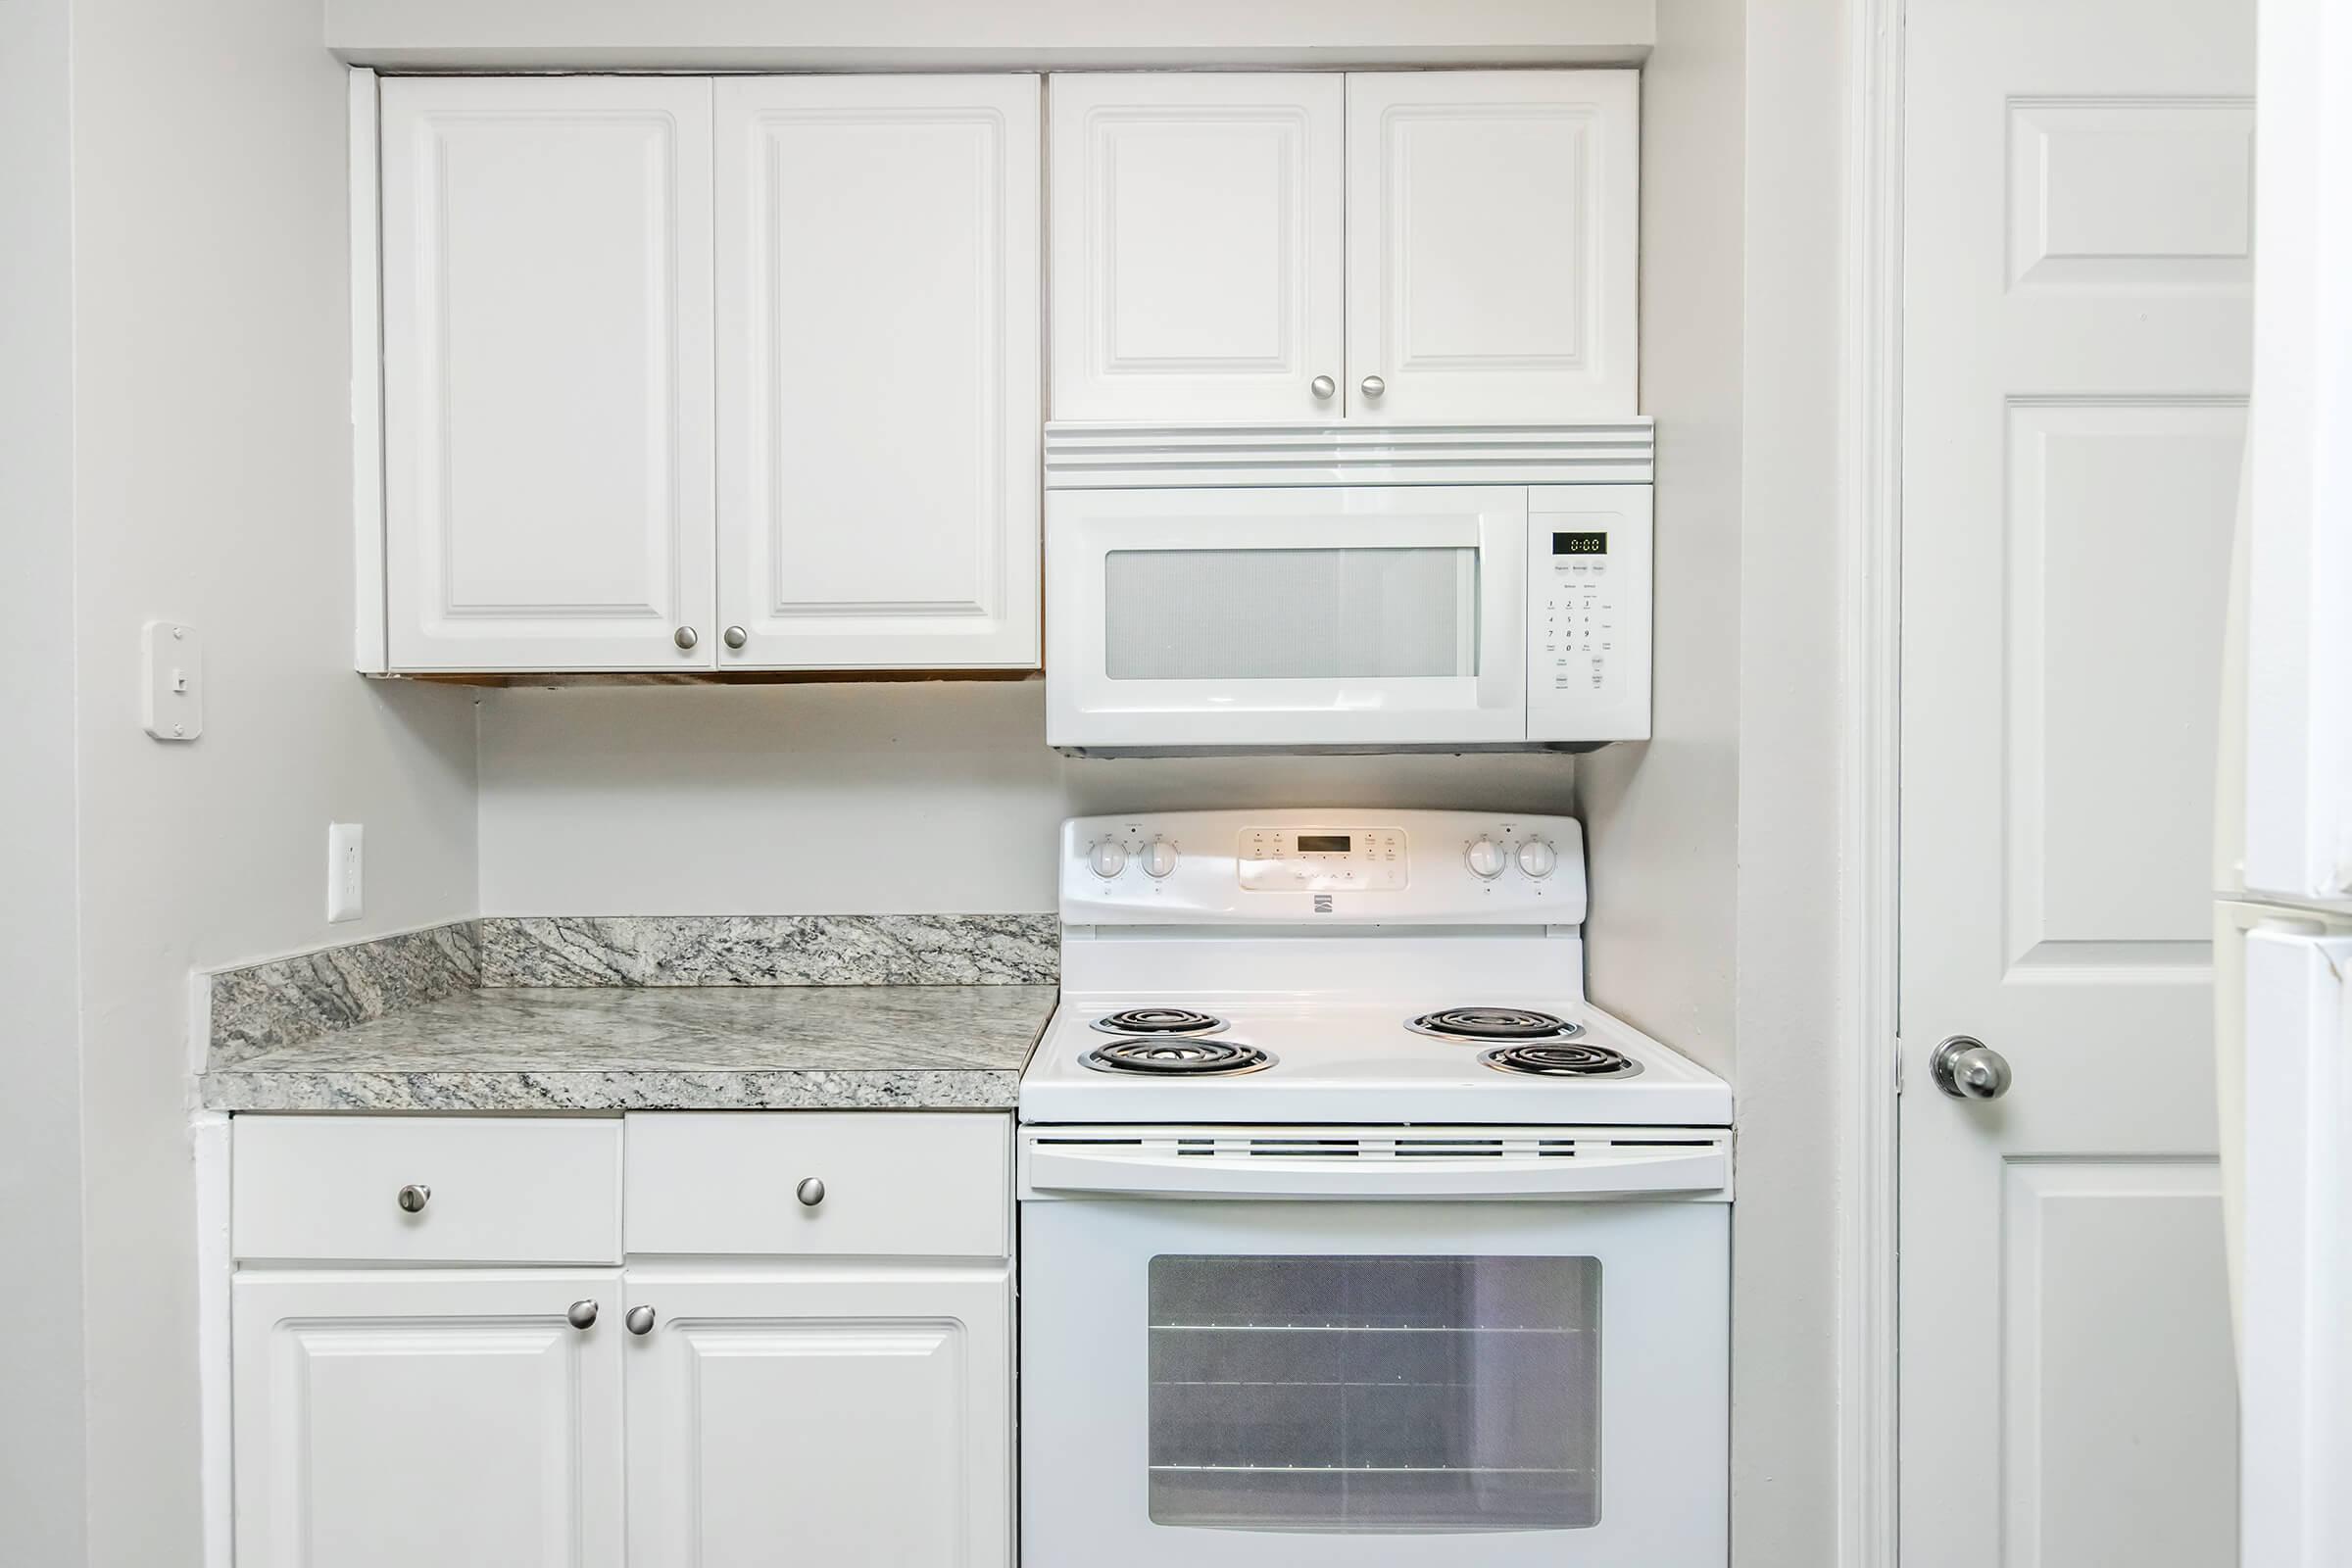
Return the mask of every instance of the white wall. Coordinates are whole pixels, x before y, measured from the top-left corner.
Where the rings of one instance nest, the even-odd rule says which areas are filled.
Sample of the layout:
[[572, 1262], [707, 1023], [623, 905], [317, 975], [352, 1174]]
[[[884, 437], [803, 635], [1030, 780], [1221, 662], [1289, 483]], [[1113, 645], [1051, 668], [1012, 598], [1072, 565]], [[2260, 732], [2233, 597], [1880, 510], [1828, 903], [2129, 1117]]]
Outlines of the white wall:
[[1833, 1564], [1838, 1545], [1836, 1507], [1838, 1136], [1847, 1124], [1838, 1073], [1839, 588], [1837, 420], [1841, 310], [1842, 7], [1833, 1], [1747, 0], [1745, 110], [1747, 188], [1740, 640], [1738, 1011], [1740, 1197], [1735, 1215], [1734, 1548], [1739, 1564]]
[[[471, 913], [476, 886], [472, 709], [462, 691], [372, 685], [350, 673], [345, 74], [319, 45], [317, 0], [74, 0], [72, 76], [74, 230], [74, 435], [83, 1135], [90, 1562], [170, 1568], [199, 1560], [192, 1176], [189, 1140], [189, 970]], [[139, 624], [149, 615], [186, 619], [209, 639], [207, 733], [192, 745], [160, 745], [138, 728]], [[367, 919], [331, 928], [323, 922], [324, 826], [333, 817], [368, 826]]]
[[14, 0], [0, 11], [0, 533], [8, 552], [0, 582], [0, 1216], [9, 1322], [0, 1336], [0, 1563], [68, 1564], [79, 1560], [83, 1530], [83, 1462], [80, 1054], [74, 938], [73, 548], [71, 372], [72, 256], [69, 91], [70, 0]]
[[1064, 815], [1127, 809], [1296, 805], [1481, 806], [1526, 811], [1569, 809], [1576, 760], [1562, 756], [1118, 760], [1064, 760], [1045, 747], [1043, 683], [963, 682], [750, 687], [515, 690], [485, 693], [480, 723], [481, 897], [483, 913], [1019, 912], [1054, 907], [1056, 828]]
[[1674, 0], [1661, 11], [1659, 43], [1643, 74], [1642, 258], [1642, 409], [1657, 419], [1653, 740], [1593, 753], [1580, 763], [1578, 796], [1588, 828], [1594, 915], [1587, 934], [1592, 998], [1720, 1072], [1733, 1073], [1738, 860], [1741, 510], [1742, 17], [1740, 0]]

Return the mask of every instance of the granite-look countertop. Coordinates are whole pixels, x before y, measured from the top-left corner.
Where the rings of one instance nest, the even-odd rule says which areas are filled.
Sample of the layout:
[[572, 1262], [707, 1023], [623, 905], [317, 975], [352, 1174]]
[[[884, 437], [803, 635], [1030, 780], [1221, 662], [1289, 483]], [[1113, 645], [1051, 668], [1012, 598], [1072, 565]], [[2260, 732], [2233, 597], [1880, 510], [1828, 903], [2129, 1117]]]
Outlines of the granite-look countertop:
[[498, 988], [466, 991], [294, 1044], [253, 1052], [201, 1076], [202, 1104], [229, 1111], [552, 1111], [671, 1109], [1012, 1108], [1021, 1068], [1056, 1002], [1053, 985], [896, 985]]

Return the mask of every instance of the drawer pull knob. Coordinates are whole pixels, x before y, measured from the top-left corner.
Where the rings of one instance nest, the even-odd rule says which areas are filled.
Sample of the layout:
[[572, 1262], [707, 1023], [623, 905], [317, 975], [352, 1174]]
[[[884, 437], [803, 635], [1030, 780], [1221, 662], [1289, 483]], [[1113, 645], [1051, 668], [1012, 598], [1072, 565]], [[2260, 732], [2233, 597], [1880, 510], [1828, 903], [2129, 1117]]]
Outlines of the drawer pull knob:
[[593, 1326], [599, 1316], [599, 1303], [593, 1299], [583, 1299], [571, 1303], [565, 1314], [567, 1322], [576, 1329], [585, 1330]]
[[826, 1191], [824, 1183], [819, 1178], [810, 1177], [801, 1180], [796, 1189], [796, 1195], [800, 1202], [813, 1208], [824, 1200]]
[[625, 1318], [625, 1324], [630, 1333], [641, 1336], [649, 1334], [655, 1326], [656, 1316], [655, 1309], [649, 1305], [640, 1305], [630, 1309]]
[[402, 1187], [397, 1194], [396, 1201], [400, 1209], [411, 1214], [419, 1213], [425, 1208], [431, 1194], [429, 1186], [422, 1184], [410, 1184]]

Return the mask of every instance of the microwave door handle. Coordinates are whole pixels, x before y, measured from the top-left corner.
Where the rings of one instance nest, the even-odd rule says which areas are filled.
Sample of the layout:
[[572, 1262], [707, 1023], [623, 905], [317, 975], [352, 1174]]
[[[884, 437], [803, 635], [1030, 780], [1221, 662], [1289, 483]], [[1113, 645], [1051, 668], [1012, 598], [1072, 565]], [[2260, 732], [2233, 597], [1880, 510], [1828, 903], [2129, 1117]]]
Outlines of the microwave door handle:
[[1730, 1184], [1729, 1156], [1721, 1146], [1644, 1150], [1637, 1153], [1537, 1157], [1406, 1158], [1377, 1160], [1274, 1156], [1191, 1156], [1107, 1148], [1071, 1149], [1034, 1145], [1027, 1152], [1027, 1186], [1034, 1191], [1113, 1195], [1395, 1200], [1403, 1199], [1605, 1197], [1719, 1193]]

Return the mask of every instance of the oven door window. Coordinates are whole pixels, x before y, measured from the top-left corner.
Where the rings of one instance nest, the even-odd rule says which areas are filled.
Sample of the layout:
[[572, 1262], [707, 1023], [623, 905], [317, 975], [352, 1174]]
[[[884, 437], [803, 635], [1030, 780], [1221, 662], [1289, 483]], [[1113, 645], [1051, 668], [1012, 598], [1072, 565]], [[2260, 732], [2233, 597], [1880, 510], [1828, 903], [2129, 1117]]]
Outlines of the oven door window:
[[1595, 1257], [1269, 1255], [1158, 1255], [1150, 1262], [1149, 1515], [1156, 1525], [1321, 1533], [1573, 1530], [1595, 1526], [1599, 1517], [1601, 1266]]
[[1479, 551], [1474, 547], [1374, 547], [1110, 550], [1104, 558], [1104, 671], [1111, 680], [1350, 679], [1475, 676], [1479, 671]]

